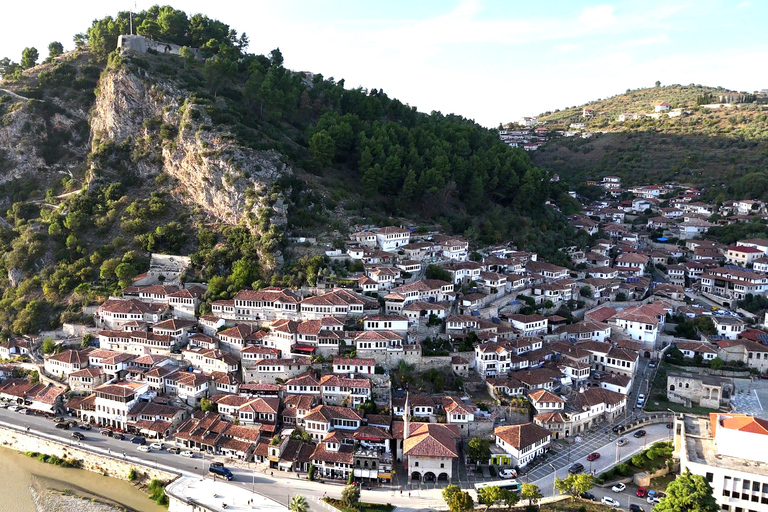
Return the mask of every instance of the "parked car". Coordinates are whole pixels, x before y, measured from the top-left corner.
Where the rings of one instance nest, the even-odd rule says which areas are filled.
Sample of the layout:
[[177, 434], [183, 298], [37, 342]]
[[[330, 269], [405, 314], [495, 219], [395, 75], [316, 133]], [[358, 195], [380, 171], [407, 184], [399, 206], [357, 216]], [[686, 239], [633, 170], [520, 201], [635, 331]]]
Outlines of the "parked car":
[[55, 426], [55, 428], [60, 429], [65, 429], [63, 430], [69, 429], [69, 424], [68, 422], [66, 423], [57, 423]]
[[583, 471], [584, 469], [584, 465], [580, 463], [573, 463], [567, 471], [571, 474], [577, 474]]
[[618, 508], [621, 506], [619, 501], [613, 498], [606, 496], [601, 499], [601, 503], [602, 503], [611, 507]]
[[209, 468], [209, 472], [213, 474], [224, 478], [227, 480], [232, 480], [234, 477], [230, 470], [224, 467], [216, 466], [212, 464]]
[[159, 450], [159, 451], [164, 449], [164, 444], [161, 442], [155, 442], [150, 444], [150, 448], [155, 450]]
[[636, 494], [637, 497], [645, 497], [647, 493], [647, 489], [646, 488], [641, 486], [637, 489]]
[[633, 437], [638, 438], [643, 437], [646, 435], [646, 431], [644, 430], [637, 430], [633, 435]]
[[626, 438], [619, 438], [617, 442], [617, 446], [621, 447], [627, 444], [628, 444], [629, 440]]
[[639, 408], [643, 406], [646, 399], [645, 394], [642, 393], [638, 395], [637, 400], [637, 407]]
[[112, 437], [117, 440], [125, 440], [126, 438], [124, 434], [118, 433], [114, 433]]
[[612, 487], [612, 491], [617, 493], [622, 492], [626, 489], [626, 485], [623, 483], [617, 483]]
[[10, 405], [9, 407], [8, 405], [8, 410], [14, 412], [18, 410], [19, 408], [19, 406], [15, 405]]
[[8, 408], [9, 406], [9, 404], [5, 402], [0, 402], [0, 408]]
[[101, 435], [106, 435], [104, 436], [112, 437], [114, 434], [112, 430], [110, 429], [102, 429], [100, 432]]
[[23, 412], [26, 415], [32, 415], [36, 414], [33, 410], [29, 409], [24, 409]]
[[91, 430], [92, 428], [90, 424], [86, 423], [83, 423], [79, 425], [79, 428], [83, 430]]
[[181, 451], [182, 450], [178, 447], [170, 447], [166, 450], [170, 453], [173, 454], [179, 454]]
[[617, 433], [616, 434], [626, 431], [626, 427], [622, 425], [617, 425], [612, 428], [613, 433]]
[[138, 436], [134, 436], [131, 440], [131, 442], [135, 444], [144, 445], [146, 444], [146, 440], [144, 437]]
[[82, 433], [75, 431], [71, 433], [71, 438], [76, 439], [80, 441], [84, 439], [85, 439], [85, 437]]
[[144, 444], [141, 445], [137, 447], [138, 451], [144, 452], [146, 453], [151, 451], [150, 447]]
[[596, 501], [596, 498], [594, 494], [587, 492], [585, 492], [579, 495], [583, 499], [594, 501]]
[[655, 368], [657, 367], [657, 363], [654, 361], [650, 361], [648, 365], [649, 368]]
[[660, 500], [658, 497], [652, 496], [648, 496], [646, 499], [647, 503], [652, 504], [656, 504], [660, 502]]
[[193, 452], [188, 450], [184, 451], [183, 451], [179, 454], [182, 456], [190, 458], [195, 458], [195, 456]]
[[53, 420], [54, 423], [61, 423], [67, 421], [65, 418], [59, 417], [55, 417]]
[[596, 452], [593, 452], [588, 455], [586, 459], [591, 462], [600, 458], [600, 453]]
[[502, 478], [507, 479], [514, 478], [518, 475], [517, 474], [515, 470], [510, 468], [500, 469], [498, 475]]
[[629, 511], [632, 512], [645, 512], [643, 508], [636, 504], [630, 504], [629, 507]]

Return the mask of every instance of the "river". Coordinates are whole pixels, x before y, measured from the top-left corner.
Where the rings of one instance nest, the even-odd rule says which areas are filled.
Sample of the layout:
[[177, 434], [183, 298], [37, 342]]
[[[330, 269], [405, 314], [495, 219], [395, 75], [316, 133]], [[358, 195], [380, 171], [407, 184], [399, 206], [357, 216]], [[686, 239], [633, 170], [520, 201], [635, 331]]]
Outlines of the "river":
[[[147, 494], [137, 489], [129, 482], [111, 478], [80, 469], [64, 468], [42, 462], [6, 448], [0, 448], [0, 473], [2, 477], [0, 505], [0, 512], [39, 512], [33, 499], [33, 490], [42, 495], [46, 490], [69, 491], [76, 495], [115, 505], [128, 510], [152, 512], [168, 512], [165, 508], [157, 505], [149, 499]], [[83, 512], [87, 507], [78, 507], [78, 512]]]

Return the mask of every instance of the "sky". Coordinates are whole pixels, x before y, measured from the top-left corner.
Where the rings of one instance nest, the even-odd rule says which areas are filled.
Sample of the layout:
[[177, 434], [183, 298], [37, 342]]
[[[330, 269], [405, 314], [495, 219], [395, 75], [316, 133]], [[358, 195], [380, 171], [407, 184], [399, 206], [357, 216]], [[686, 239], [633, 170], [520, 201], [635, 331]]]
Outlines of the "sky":
[[[376, 88], [424, 112], [456, 113], [490, 127], [547, 111], [569, 107], [639, 88], [653, 86], [657, 80], [664, 84], [700, 84], [750, 92], [768, 87], [768, 40], [765, 36], [768, 1], [682, 0], [589, 1], [449, 0], [348, 0], [211, 1], [185, 0], [170, 4], [191, 14], [201, 12], [249, 35], [251, 53], [266, 53], [279, 46], [288, 68], [345, 80], [346, 87]], [[61, 41], [67, 51], [73, 48], [72, 35], [85, 31], [94, 19], [136, 7], [140, 11], [159, 2], [136, 0], [75, 0], [65, 1], [33, 0], [3, 5], [3, 29], [0, 33], [0, 54], [19, 62], [23, 48], [34, 45], [44, 59], [49, 41]]]

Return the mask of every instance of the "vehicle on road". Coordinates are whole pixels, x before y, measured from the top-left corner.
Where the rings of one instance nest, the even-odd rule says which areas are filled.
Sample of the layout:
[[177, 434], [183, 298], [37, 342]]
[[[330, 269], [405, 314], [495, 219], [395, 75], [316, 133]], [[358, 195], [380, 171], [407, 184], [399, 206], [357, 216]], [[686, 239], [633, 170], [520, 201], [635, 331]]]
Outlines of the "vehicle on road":
[[636, 492], [636, 496], [641, 498], [646, 496], [647, 492], [647, 489], [644, 487], [639, 487]]
[[600, 453], [596, 452], [592, 452], [594, 453], [590, 453], [586, 458], [586, 460], [591, 462], [600, 458]]
[[504, 469], [500, 469], [498, 473], [499, 477], [506, 479], [512, 478], [516, 478], [517, 474], [515, 470], [510, 468], [506, 468]]
[[102, 429], [100, 432], [101, 435], [103, 435], [111, 437], [114, 435], [113, 431], [110, 429]]
[[16, 412], [19, 408], [19, 406], [15, 405], [10, 405], [9, 407], [8, 405], [8, 410], [14, 412]]
[[150, 447], [146, 445], [141, 445], [137, 447], [138, 451], [139, 451], [147, 453], [151, 451]]
[[193, 452], [188, 450], [180, 452], [180, 454], [181, 456], [189, 458], [195, 458], [195, 456]]
[[633, 437], [638, 438], [643, 437], [646, 435], [646, 431], [644, 430], [637, 430], [633, 435]]
[[178, 447], [170, 447], [166, 450], [170, 453], [173, 454], [179, 454], [181, 451], [182, 450]]
[[624, 491], [626, 489], [626, 485], [623, 483], [617, 483], [611, 488], [613, 492], [619, 493]]
[[131, 442], [135, 444], [144, 445], [146, 444], [146, 440], [144, 437], [138, 436], [134, 436], [131, 440]]
[[632, 512], [645, 512], [643, 508], [636, 504], [630, 504], [629, 507], [629, 511]]
[[628, 444], [629, 440], [626, 438], [620, 438], [617, 442], [617, 446], [621, 447], [627, 444]]
[[619, 508], [621, 506], [619, 501], [615, 499], [608, 496], [606, 496], [601, 499], [601, 503], [615, 508]]
[[497, 486], [497, 487], [519, 493], [521, 490], [522, 484], [516, 478], [503, 481], [489, 482], [479, 482], [474, 484], [475, 491], [477, 491], [485, 487]]
[[210, 467], [214, 467], [223, 468], [225, 467], [223, 462], [217, 462], [215, 461], [210, 463]]
[[637, 400], [637, 407], [640, 408], [644, 405], [646, 397], [645, 398], [645, 394], [642, 393], [638, 395]]
[[117, 440], [125, 440], [126, 438], [124, 434], [118, 433], [114, 433], [112, 437]]
[[596, 498], [594, 494], [587, 492], [580, 494], [580, 496], [583, 500], [584, 499], [592, 501], [596, 501]]
[[652, 496], [648, 496], [646, 499], [646, 502], [653, 505], [654, 504], [656, 504], [660, 502], [660, 499], [656, 497]]
[[150, 448], [156, 450], [160, 451], [164, 449], [164, 444], [161, 442], [155, 442], [150, 444]]
[[65, 430], [69, 429], [69, 424], [68, 422], [66, 423], [59, 423], [55, 425], [55, 428], [59, 429], [63, 429]]
[[213, 474], [224, 478], [229, 481], [229, 480], [233, 480], [234, 476], [230, 470], [226, 468], [211, 465], [209, 468], [209, 472]]
[[655, 368], [657, 367], [657, 363], [654, 361], [652, 361], [648, 363], [648, 367], [651, 368]]
[[82, 433], [75, 431], [71, 433], [71, 438], [76, 439], [80, 441], [85, 439], [85, 437]]
[[612, 428], [613, 433], [617, 434], [625, 431], [626, 429], [626, 427], [622, 425], [617, 425]]
[[576, 474], [581, 473], [584, 469], [584, 465], [580, 463], [574, 463], [569, 467], [568, 472], [571, 474]]
[[0, 408], [5, 408], [6, 410], [9, 406], [9, 404], [5, 402], [0, 402]]
[[90, 424], [86, 423], [83, 423], [79, 425], [79, 428], [83, 430], [91, 430], [92, 428]]

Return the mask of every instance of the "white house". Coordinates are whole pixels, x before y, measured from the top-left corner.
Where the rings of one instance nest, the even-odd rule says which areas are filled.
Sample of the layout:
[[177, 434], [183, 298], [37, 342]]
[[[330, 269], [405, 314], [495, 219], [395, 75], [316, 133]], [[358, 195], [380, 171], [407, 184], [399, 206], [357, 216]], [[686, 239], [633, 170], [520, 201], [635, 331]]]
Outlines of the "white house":
[[517, 425], [503, 426], [494, 428], [495, 444], [510, 456], [500, 463], [513, 466], [525, 466], [535, 457], [548, 451], [551, 440], [551, 432], [547, 429], [533, 423], [526, 423]]

